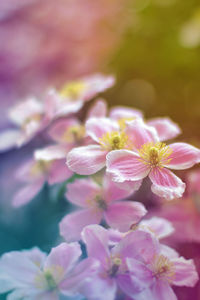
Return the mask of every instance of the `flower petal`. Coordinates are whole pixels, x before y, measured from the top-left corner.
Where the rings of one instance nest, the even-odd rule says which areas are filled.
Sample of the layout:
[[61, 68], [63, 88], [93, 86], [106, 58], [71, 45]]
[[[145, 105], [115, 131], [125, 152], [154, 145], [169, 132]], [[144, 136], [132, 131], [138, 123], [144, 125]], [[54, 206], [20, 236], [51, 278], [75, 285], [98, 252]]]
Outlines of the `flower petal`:
[[119, 131], [119, 128], [118, 123], [108, 118], [93, 118], [95, 117], [91, 118], [86, 122], [86, 131], [89, 136], [96, 142], [99, 143], [99, 139], [103, 137], [106, 133], [115, 131]]
[[171, 260], [175, 269], [175, 276], [173, 279], [173, 284], [179, 286], [183, 286], [194, 287], [197, 282], [199, 278], [193, 260], [187, 260], [182, 257], [178, 258], [176, 258]]
[[166, 219], [157, 217], [153, 217], [153, 218], [146, 220], [141, 221], [140, 224], [142, 228], [145, 227], [148, 229], [148, 228], [155, 234], [158, 239], [161, 239], [166, 237], [170, 235], [174, 232], [174, 227], [173, 229], [172, 223], [167, 220]]
[[53, 124], [48, 132], [48, 134], [54, 141], [59, 142], [72, 142], [74, 141], [72, 137], [71, 138], [69, 134], [68, 140], [65, 141], [63, 138], [66, 132], [73, 126], [79, 126], [80, 124], [79, 120], [74, 118], [70, 118], [68, 119], [61, 119], [55, 122], [57, 123]]
[[181, 134], [181, 130], [179, 126], [170, 119], [168, 118], [156, 118], [154, 119], [148, 120], [147, 124], [155, 128], [158, 134], [160, 142], [161, 141], [165, 141], [169, 139], [175, 138], [177, 135]]
[[86, 244], [88, 256], [91, 257], [95, 258], [100, 261], [102, 265], [106, 267], [108, 263], [110, 254], [109, 252], [108, 245], [109, 240], [108, 231], [104, 228], [102, 226], [96, 225], [91, 225], [86, 227], [85, 227], [82, 232], [82, 239], [85, 244]]
[[128, 201], [125, 201], [117, 203], [112, 203], [105, 212], [104, 214], [106, 222], [113, 228], [121, 231], [124, 232], [128, 231], [130, 229], [131, 225], [138, 223], [140, 220], [146, 213], [147, 212], [145, 208], [142, 203], [136, 202]]
[[155, 128], [149, 126], [145, 124], [143, 120], [140, 118], [138, 118], [132, 121], [127, 121], [126, 124], [126, 133], [128, 136], [133, 145], [134, 149], [139, 149], [146, 143], [155, 142], [159, 141], [159, 139], [156, 131]]
[[123, 119], [128, 119], [133, 118], [133, 119], [138, 117], [142, 118], [143, 117], [143, 113], [139, 110], [128, 107], [120, 106], [116, 106], [112, 108], [111, 108], [109, 116], [112, 119], [118, 120]]
[[56, 159], [61, 159], [66, 157], [67, 151], [66, 147], [58, 144], [59, 145], [51, 145], [41, 149], [37, 149], [34, 153], [34, 156], [36, 160], [50, 161]]
[[67, 186], [66, 198], [72, 203], [81, 207], [89, 207], [90, 203], [89, 204], [89, 200], [93, 200], [95, 197], [96, 196], [101, 194], [101, 187], [95, 183], [92, 179], [88, 178], [84, 179], [80, 179], [76, 180], [72, 183], [69, 183]]
[[17, 129], [8, 129], [0, 133], [0, 152], [3, 152], [8, 150], [14, 147], [16, 147], [18, 138], [20, 137], [20, 131]]
[[106, 156], [107, 152], [102, 150], [100, 146], [96, 145], [88, 145], [90, 146], [77, 147], [70, 151], [67, 156], [67, 164], [70, 169], [75, 172], [82, 175], [89, 175], [93, 174], [102, 169], [105, 165]]
[[48, 170], [47, 179], [48, 183], [51, 185], [62, 182], [70, 178], [73, 174], [73, 173], [68, 167], [66, 164], [64, 159], [59, 159], [54, 161], [53, 161], [50, 166], [50, 169]]
[[180, 178], [179, 178], [170, 171], [165, 168], [159, 169], [161, 168], [155, 168], [150, 172], [149, 176], [153, 184], [151, 188], [153, 193], [157, 194], [159, 196], [167, 199], [170, 200], [181, 197], [184, 192], [185, 188], [185, 183], [182, 182]]
[[[68, 244], [66, 243], [62, 243], [56, 247], [52, 248], [50, 253], [47, 257], [46, 262], [45, 260], [44, 270], [51, 270], [51, 272], [54, 276], [55, 280], [57, 280], [58, 274], [58, 268], [56, 267], [60, 267], [64, 272], [62, 273], [62, 277], [68, 272], [70, 272], [73, 267], [80, 257], [82, 253], [80, 246], [78, 242]], [[64, 278], [60, 278], [61, 280]]]
[[93, 106], [92, 107], [91, 106], [87, 115], [87, 119], [89, 119], [93, 117], [99, 118], [106, 117], [107, 111], [107, 104], [105, 100], [103, 99], [97, 99]]
[[182, 169], [186, 169], [191, 167], [195, 164], [200, 162], [200, 150], [193, 146], [186, 143], [173, 143], [175, 144], [170, 144], [169, 146], [173, 151], [169, 157], [167, 159], [170, 161], [166, 163], [166, 165], [167, 167], [173, 169], [181, 170]]
[[101, 220], [102, 216], [102, 212], [96, 212], [93, 210], [85, 209], [83, 210], [77, 211], [73, 213], [71, 213], [65, 216], [61, 221], [59, 225], [60, 229], [60, 235], [62, 235], [66, 241], [70, 242], [80, 240], [81, 236], [81, 232], [85, 226], [92, 224], [99, 224]]
[[12, 204], [14, 207], [18, 207], [24, 205], [28, 203], [38, 194], [42, 187], [44, 183], [44, 180], [39, 180], [37, 181], [27, 185], [19, 190], [14, 196], [12, 203]]
[[150, 169], [149, 168], [146, 164], [142, 162], [138, 154], [134, 152], [127, 150], [115, 150], [110, 152], [109, 152], [106, 158], [107, 172], [111, 173], [112, 175], [113, 180], [117, 182], [132, 181], [136, 181], [142, 179], [148, 175]]

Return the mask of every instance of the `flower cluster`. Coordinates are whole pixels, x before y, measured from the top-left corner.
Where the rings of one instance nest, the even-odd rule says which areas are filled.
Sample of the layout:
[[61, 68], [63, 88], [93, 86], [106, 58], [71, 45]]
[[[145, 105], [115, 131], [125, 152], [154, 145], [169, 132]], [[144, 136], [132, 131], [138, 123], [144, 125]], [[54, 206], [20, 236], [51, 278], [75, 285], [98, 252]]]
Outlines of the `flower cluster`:
[[[181, 286], [192, 287], [198, 282], [198, 275], [193, 260], [185, 260], [174, 249], [159, 241], [181, 234], [181, 217], [178, 227], [165, 208], [166, 202], [176, 212], [174, 201], [183, 196], [186, 184], [168, 169], [179, 170], [187, 169], [200, 162], [200, 149], [186, 143], [178, 142], [168, 144], [167, 140], [176, 138], [181, 132], [179, 126], [168, 118], [144, 119], [142, 112], [136, 109], [123, 107], [115, 107], [108, 110], [106, 100], [96, 99], [84, 118], [77, 115], [85, 102], [91, 100], [114, 84], [114, 77], [97, 74], [92, 76], [69, 82], [59, 91], [49, 90], [43, 100], [31, 98], [10, 109], [9, 116], [17, 126], [14, 133], [8, 131], [3, 133], [4, 142], [2, 150], [15, 146], [21, 147], [39, 134], [44, 134], [47, 142], [44, 147], [35, 150], [33, 155], [15, 174], [22, 186], [13, 197], [13, 205], [17, 207], [27, 204], [41, 189], [46, 181], [49, 185], [62, 183], [66, 189], [65, 197], [67, 201], [80, 208], [66, 215], [59, 224], [60, 234], [66, 241], [52, 249], [48, 256], [37, 248], [29, 250], [6, 253], [0, 258], [0, 293], [10, 292], [8, 299], [57, 300], [60, 294], [71, 297], [85, 296], [87, 300], [101, 300], [103, 295], [106, 300], [124, 299], [143, 300], [173, 300], [177, 298], [172, 286]], [[159, 202], [159, 210], [153, 214], [153, 208], [147, 212], [153, 216], [146, 218], [147, 210], [142, 202], [138, 201], [135, 192], [142, 189], [146, 177], [150, 178], [152, 192]], [[189, 174], [188, 194], [193, 195], [199, 192], [198, 180], [199, 172]], [[87, 257], [82, 253], [79, 242], [87, 249]], [[179, 209], [177, 216], [184, 212]], [[185, 204], [186, 195], [181, 201]]]

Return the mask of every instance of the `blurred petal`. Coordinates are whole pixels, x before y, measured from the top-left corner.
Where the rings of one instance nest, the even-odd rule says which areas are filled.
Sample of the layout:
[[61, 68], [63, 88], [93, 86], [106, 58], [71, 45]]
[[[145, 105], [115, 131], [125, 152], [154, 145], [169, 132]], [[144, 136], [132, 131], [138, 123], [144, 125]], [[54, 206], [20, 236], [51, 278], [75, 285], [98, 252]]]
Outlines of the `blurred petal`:
[[109, 116], [112, 120], [113, 119], [117, 120], [124, 119], [128, 118], [127, 119], [139, 117], [141, 118], [143, 117], [143, 113], [139, 110], [128, 107], [121, 106], [117, 106], [112, 108], [111, 108]]
[[3, 152], [8, 150], [14, 147], [16, 147], [17, 143], [17, 141], [20, 135], [20, 131], [16, 129], [8, 129], [0, 133], [0, 152]]
[[94, 117], [99, 118], [106, 117], [107, 111], [107, 104], [105, 100], [103, 99], [97, 99], [93, 106], [91, 107], [90, 107], [87, 117], [87, 119]]
[[59, 159], [52, 162], [50, 168], [48, 172], [48, 176], [47, 180], [50, 185], [62, 182], [70, 178], [73, 174], [73, 173], [68, 167], [64, 159]]
[[143, 163], [137, 153], [127, 150], [114, 150], [116, 151], [112, 151], [107, 155], [106, 159], [107, 159], [106, 165], [107, 163], [107, 171], [112, 174], [112, 176], [113, 180], [117, 182], [132, 181], [137, 181], [141, 179], [142, 179], [148, 175], [150, 170], [147, 164]]
[[36, 160], [50, 161], [56, 159], [61, 159], [66, 157], [67, 151], [66, 147], [61, 145], [52, 145], [41, 149], [37, 149], [34, 153], [34, 156]]
[[66, 241], [70, 242], [80, 240], [81, 236], [81, 232], [85, 226], [92, 224], [99, 224], [101, 220], [102, 216], [102, 212], [97, 212], [93, 210], [85, 209], [86, 210], [82, 210], [75, 212], [71, 213], [65, 216], [61, 221], [59, 225], [60, 229], [60, 235], [62, 235]]
[[89, 200], [96, 198], [94, 197], [101, 194], [101, 189], [92, 179], [88, 178], [86, 179], [80, 179], [76, 180], [72, 183], [69, 183], [67, 186], [67, 191], [65, 195], [66, 195], [67, 200], [68, 200], [74, 204], [83, 207], [89, 207]]
[[170, 235], [174, 232], [174, 227], [173, 229], [172, 223], [167, 220], [163, 218], [155, 217], [152, 218], [147, 220], [145, 220], [141, 221], [140, 225], [148, 228], [155, 234], [158, 239], [161, 239], [166, 237]]
[[179, 286], [183, 286], [194, 287], [198, 280], [199, 279], [197, 271], [194, 264], [193, 260], [187, 260], [182, 257], [178, 258], [176, 258], [171, 260], [175, 269], [175, 276], [173, 279], [173, 284]]
[[[56, 122], [56, 123], [51, 126], [48, 132], [48, 134], [54, 141], [59, 142], [64, 142], [63, 137], [67, 131], [68, 130], [73, 126], [79, 126], [80, 124], [81, 123], [77, 120], [79, 119], [71, 118], [68, 119], [61, 119], [57, 121]], [[69, 140], [68, 142], [73, 142], [73, 140], [71, 141]]]
[[178, 135], [181, 134], [181, 130], [179, 126], [170, 119], [168, 118], [154, 118], [156, 119], [152, 119], [147, 122], [148, 125], [154, 127], [156, 130], [158, 134], [160, 142], [161, 141], [163, 141], [174, 138]]
[[151, 188], [153, 192], [159, 196], [167, 199], [170, 200], [181, 197], [184, 192], [185, 188], [185, 183], [182, 182], [180, 178], [179, 178], [170, 171], [164, 168], [160, 169], [161, 168], [155, 168], [150, 172], [149, 176], [153, 184]]
[[105, 212], [104, 214], [106, 221], [112, 228], [117, 229], [123, 232], [125, 232], [129, 230], [131, 226], [132, 225], [138, 223], [140, 220], [146, 213], [147, 212], [143, 204], [142, 204], [138, 202], [125, 201], [117, 203], [112, 203]]
[[107, 152], [102, 150], [100, 146], [96, 145], [88, 145], [90, 146], [86, 146], [75, 148], [68, 153], [67, 158], [67, 163], [69, 168], [73, 171], [79, 174], [84, 175], [89, 175], [93, 174], [102, 169], [105, 165], [106, 156]]

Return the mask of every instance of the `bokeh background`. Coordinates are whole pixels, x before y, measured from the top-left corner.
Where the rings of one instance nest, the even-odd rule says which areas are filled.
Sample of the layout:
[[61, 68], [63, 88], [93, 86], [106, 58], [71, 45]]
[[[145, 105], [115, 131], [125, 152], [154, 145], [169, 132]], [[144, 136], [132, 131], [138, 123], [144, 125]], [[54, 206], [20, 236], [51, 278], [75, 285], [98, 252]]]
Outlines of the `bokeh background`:
[[[199, 0], [63, 0], [0, 0], [0, 109], [1, 113], [0, 126], [2, 130], [10, 126], [6, 113], [7, 109], [13, 104], [30, 95], [41, 95], [51, 86], [59, 87], [67, 80], [95, 72], [101, 72], [116, 75], [117, 84], [103, 95], [110, 105], [123, 105], [136, 107], [144, 111], [146, 118], [161, 116], [169, 116], [180, 125], [183, 131], [181, 139], [200, 147], [200, 4]], [[36, 140], [19, 150], [13, 150], [0, 154], [0, 254], [7, 251], [38, 246], [47, 252], [58, 240], [58, 222], [70, 207], [63, 197], [63, 186], [58, 186], [51, 190], [46, 185], [36, 199], [25, 208], [13, 209], [10, 204], [13, 192], [17, 187], [13, 174], [24, 158], [29, 156], [35, 146], [40, 145], [40, 140]]]

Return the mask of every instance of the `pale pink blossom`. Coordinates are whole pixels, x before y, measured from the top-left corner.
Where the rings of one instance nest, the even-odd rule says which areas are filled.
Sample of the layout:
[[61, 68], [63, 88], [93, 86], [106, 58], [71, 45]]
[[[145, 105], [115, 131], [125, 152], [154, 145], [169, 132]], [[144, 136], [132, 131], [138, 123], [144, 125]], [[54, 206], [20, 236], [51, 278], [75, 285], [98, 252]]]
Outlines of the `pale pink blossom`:
[[21, 182], [22, 186], [15, 194], [13, 198], [13, 205], [16, 207], [27, 204], [29, 202], [37, 195], [46, 181], [51, 185], [64, 181], [71, 177], [73, 173], [68, 169], [65, 163], [65, 159], [64, 159], [59, 156], [64, 156], [66, 153], [65, 151], [63, 155], [61, 150], [54, 147], [52, 153], [49, 148], [36, 151], [36, 156], [38, 160], [33, 159], [28, 161], [22, 166], [20, 168], [16, 173], [16, 177], [19, 182]]
[[102, 181], [102, 185], [97, 184], [93, 179], [89, 178], [76, 180], [76, 181], [67, 185], [66, 199], [73, 203], [81, 207], [82, 209], [67, 215], [64, 217], [60, 224], [60, 234], [68, 241], [72, 241], [79, 240], [82, 229], [87, 225], [94, 224], [99, 224], [103, 218], [108, 225], [122, 231], [126, 231], [130, 229], [131, 225], [136, 224], [145, 215], [146, 211], [144, 207], [141, 203], [133, 201], [118, 201], [126, 198], [132, 194], [134, 190], [133, 188], [128, 190], [118, 188], [113, 182], [107, 174]]
[[36, 248], [19, 252], [15, 251], [4, 254], [0, 259], [0, 293], [10, 292], [9, 299], [19, 299], [44, 300], [59, 300], [59, 294], [68, 295], [77, 295], [79, 290], [84, 282], [86, 280], [94, 274], [99, 263], [93, 259], [89, 258], [77, 264], [78, 260], [82, 254], [79, 243], [63, 243], [52, 249], [48, 256]]
[[126, 130], [127, 134], [132, 137], [132, 143], [134, 146], [133, 151], [121, 149], [110, 152], [107, 156], [107, 171], [112, 174], [114, 181], [118, 182], [135, 181], [140, 180], [148, 176], [152, 182], [152, 191], [159, 196], [170, 200], [176, 197], [181, 197], [185, 189], [185, 184], [176, 176], [172, 172], [168, 170], [168, 168], [178, 170], [186, 169], [191, 167], [200, 161], [200, 150], [186, 143], [174, 143], [169, 145], [169, 146], [159, 141], [158, 137], [149, 133], [147, 126], [139, 119], [127, 123]]

